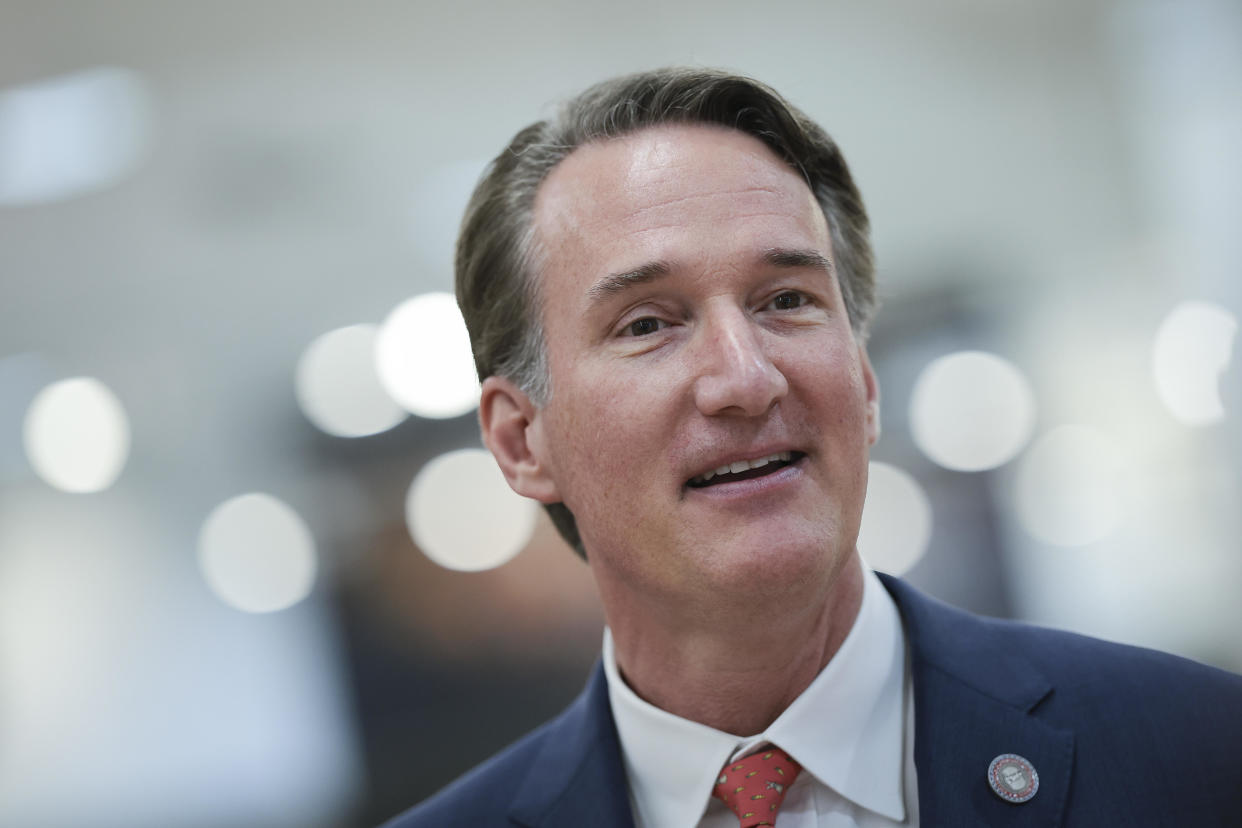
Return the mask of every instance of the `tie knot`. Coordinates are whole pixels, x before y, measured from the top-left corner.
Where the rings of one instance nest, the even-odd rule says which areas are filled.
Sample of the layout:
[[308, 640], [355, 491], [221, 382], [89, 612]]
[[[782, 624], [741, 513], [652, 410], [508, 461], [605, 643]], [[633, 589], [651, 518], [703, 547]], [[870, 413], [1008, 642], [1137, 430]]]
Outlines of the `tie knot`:
[[781, 749], [771, 747], [725, 765], [718, 776], [712, 794], [730, 807], [740, 820], [740, 828], [752, 828], [773, 825], [786, 792], [800, 771], [802, 767]]

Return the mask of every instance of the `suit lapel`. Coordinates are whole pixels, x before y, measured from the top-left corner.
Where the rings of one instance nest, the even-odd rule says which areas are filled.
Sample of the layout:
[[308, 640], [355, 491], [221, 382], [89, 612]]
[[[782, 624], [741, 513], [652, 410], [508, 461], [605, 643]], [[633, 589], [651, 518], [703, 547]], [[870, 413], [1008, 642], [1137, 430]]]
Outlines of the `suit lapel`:
[[[976, 618], [920, 594], [898, 580], [881, 575], [900, 610], [911, 655], [915, 703], [915, 759], [918, 777], [920, 822], [927, 825], [1061, 826], [1073, 768], [1074, 734], [1050, 726], [1038, 718], [1036, 708], [1054, 689], [1022, 655], [1005, 646], [1017, 644], [1002, 624]], [[1015, 753], [1032, 762], [1039, 776], [1039, 791], [1027, 803], [1011, 804], [994, 795], [986, 779], [991, 759], [1005, 753]]]
[[633, 828], [627, 781], [621, 761], [621, 753], [609, 702], [606, 679], [602, 667], [598, 664], [585, 690], [564, 714], [551, 724], [521, 789], [510, 810], [510, 817], [519, 824], [531, 828]]

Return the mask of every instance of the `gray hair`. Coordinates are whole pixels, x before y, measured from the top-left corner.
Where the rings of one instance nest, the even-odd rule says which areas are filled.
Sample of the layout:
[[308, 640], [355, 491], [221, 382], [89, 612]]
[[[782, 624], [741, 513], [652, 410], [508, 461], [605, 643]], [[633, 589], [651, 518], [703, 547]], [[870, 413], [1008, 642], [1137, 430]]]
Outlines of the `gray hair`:
[[[456, 295], [467, 326], [479, 379], [494, 375], [509, 378], [541, 407], [551, 395], [542, 327], [542, 307], [537, 276], [539, 257], [532, 210], [538, 189], [551, 170], [577, 148], [589, 143], [616, 138], [650, 127], [672, 124], [710, 124], [736, 129], [762, 141], [805, 179], [827, 220], [840, 287], [855, 337], [864, 342], [876, 307], [873, 254], [866, 211], [841, 152], [828, 134], [771, 88], [755, 80], [710, 69], [666, 68], [620, 77], [597, 84], [565, 103], [554, 118], [539, 121], [521, 130], [486, 169], [466, 209], [456, 251]], [[571, 512], [560, 502], [546, 507], [559, 532], [580, 556], [587, 556]]]

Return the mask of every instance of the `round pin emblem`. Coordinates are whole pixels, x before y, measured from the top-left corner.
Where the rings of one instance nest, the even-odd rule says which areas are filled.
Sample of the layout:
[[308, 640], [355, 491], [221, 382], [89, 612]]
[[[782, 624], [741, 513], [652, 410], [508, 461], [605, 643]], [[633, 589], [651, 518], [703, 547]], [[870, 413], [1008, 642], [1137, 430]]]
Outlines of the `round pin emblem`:
[[988, 781], [991, 788], [997, 796], [1008, 802], [1015, 803], [1023, 803], [1029, 800], [1036, 794], [1039, 784], [1038, 774], [1034, 767], [1027, 759], [1015, 754], [1003, 754], [994, 758], [988, 768]]

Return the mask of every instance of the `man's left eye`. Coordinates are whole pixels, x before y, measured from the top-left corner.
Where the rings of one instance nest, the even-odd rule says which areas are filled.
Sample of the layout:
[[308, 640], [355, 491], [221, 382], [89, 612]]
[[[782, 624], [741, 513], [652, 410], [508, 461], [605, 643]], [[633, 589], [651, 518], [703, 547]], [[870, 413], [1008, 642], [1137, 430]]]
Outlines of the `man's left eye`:
[[805, 304], [805, 299], [803, 295], [794, 291], [787, 291], [776, 296], [771, 302], [772, 307], [777, 310], [790, 310], [798, 308]]
[[643, 317], [632, 322], [628, 325], [626, 330], [629, 336], [636, 337], [640, 337], [655, 333], [667, 325], [662, 320], [652, 317]]

